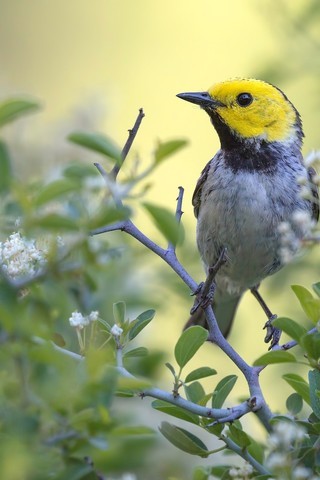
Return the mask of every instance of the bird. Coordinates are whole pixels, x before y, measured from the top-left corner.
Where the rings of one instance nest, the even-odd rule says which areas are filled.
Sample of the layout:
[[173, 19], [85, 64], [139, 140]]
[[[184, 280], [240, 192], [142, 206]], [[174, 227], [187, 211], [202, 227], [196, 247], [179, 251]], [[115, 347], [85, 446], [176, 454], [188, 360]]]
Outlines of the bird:
[[[176, 94], [180, 99], [196, 104], [208, 114], [220, 141], [220, 149], [204, 168], [196, 185], [192, 199], [197, 225], [196, 231], [197, 245], [206, 273], [216, 264], [221, 254], [225, 253], [225, 261], [215, 275], [215, 292], [212, 305], [220, 329], [225, 337], [229, 334], [240, 299], [246, 290], [251, 290], [271, 321], [273, 317], [258, 290], [261, 281], [279, 271], [285, 264], [282, 252], [282, 226], [286, 224], [297, 241], [292, 242], [292, 255], [298, 249], [302, 239], [319, 217], [318, 192], [313, 180], [316, 171], [305, 166], [301, 150], [304, 136], [300, 114], [284, 93], [277, 87], [265, 81], [252, 78], [235, 78], [216, 83], [206, 91], [188, 92]], [[199, 308], [193, 310], [185, 328], [195, 325], [207, 326], [204, 310]], [[265, 341], [274, 344], [278, 341], [272, 328], [267, 330]], [[302, 195], [303, 184], [310, 195]], [[297, 217], [306, 221], [294, 222]]]

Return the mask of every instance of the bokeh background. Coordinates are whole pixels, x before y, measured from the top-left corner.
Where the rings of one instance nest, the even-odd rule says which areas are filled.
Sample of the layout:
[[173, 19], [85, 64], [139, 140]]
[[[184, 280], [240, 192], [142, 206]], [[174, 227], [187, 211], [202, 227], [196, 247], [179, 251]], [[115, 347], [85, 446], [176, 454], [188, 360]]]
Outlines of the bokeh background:
[[[128, 128], [132, 126], [139, 108], [143, 107], [146, 115], [127, 163], [139, 161], [141, 168], [147, 166], [157, 140], [186, 138], [189, 146], [162, 164], [150, 178], [151, 185], [144, 199], [174, 210], [178, 185], [185, 187], [183, 224], [186, 232], [186, 241], [180, 252], [181, 261], [199, 281], [204, 277], [195, 245], [195, 223], [191, 203], [193, 189], [201, 170], [219, 147], [217, 136], [205, 114], [196, 107], [180, 101], [176, 96], [178, 92], [207, 89], [212, 83], [231, 77], [257, 77], [275, 84], [283, 90], [301, 113], [305, 132], [304, 154], [319, 146], [320, 7], [318, 0], [258, 0], [201, 0], [195, 1], [107, 0], [0, 0], [0, 99], [19, 94], [36, 98], [43, 106], [41, 112], [6, 128], [5, 132], [15, 156], [15, 169], [20, 178], [33, 178], [39, 175], [49, 175], [75, 157], [84, 162], [92, 161], [84, 152], [68, 145], [67, 134], [76, 129], [99, 130], [110, 136], [120, 145], [125, 142]], [[136, 261], [136, 278], [150, 295], [150, 309], [156, 303], [158, 310], [156, 319], [145, 335], [146, 345], [166, 351], [169, 359], [191, 304], [189, 293], [165, 266], [149, 254]], [[308, 286], [319, 279], [318, 252], [314, 251], [306, 254], [282, 272], [264, 282], [262, 291], [272, 310], [282, 315], [305, 320], [288, 285], [298, 283]], [[265, 319], [250, 295], [246, 295], [240, 307], [230, 341], [249, 363], [266, 350], [261, 329]], [[206, 346], [202, 355], [198, 355], [195, 364], [209, 364], [223, 375], [234, 372], [234, 368], [213, 346]], [[163, 241], [146, 216], [140, 212], [136, 201], [136, 222], [159, 242]], [[277, 373], [279, 397], [272, 388], [268, 400], [273, 408], [283, 408], [285, 386]], [[262, 377], [267, 393], [276, 371], [285, 372], [286, 368], [277, 366], [264, 373]], [[120, 300], [119, 289], [110, 284], [109, 303]], [[238, 395], [247, 395], [244, 383], [239, 379]], [[170, 389], [170, 374], [165, 372], [161, 381]]]

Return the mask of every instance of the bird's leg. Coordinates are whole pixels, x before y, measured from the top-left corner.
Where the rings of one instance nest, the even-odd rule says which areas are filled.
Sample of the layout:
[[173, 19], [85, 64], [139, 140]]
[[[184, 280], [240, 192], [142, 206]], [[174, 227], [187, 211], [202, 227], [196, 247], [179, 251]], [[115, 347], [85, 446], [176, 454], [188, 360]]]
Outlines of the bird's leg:
[[270, 310], [262, 297], [258, 291], [259, 285], [257, 285], [250, 290], [253, 295], [256, 299], [266, 315], [268, 319], [264, 326], [266, 330], [265, 342], [267, 343], [271, 342], [269, 349], [271, 349], [278, 344], [281, 335], [281, 331], [273, 326], [272, 323], [277, 317], [277, 315], [273, 314]]
[[194, 294], [196, 297], [194, 304], [190, 311], [191, 315], [197, 311], [199, 307], [205, 308], [212, 302], [214, 295], [216, 286], [215, 281], [215, 277], [220, 268], [224, 265], [227, 260], [226, 250], [225, 246], [221, 251], [221, 252], [217, 261], [214, 265], [209, 267], [208, 270], [206, 281], [199, 284], [198, 288]]

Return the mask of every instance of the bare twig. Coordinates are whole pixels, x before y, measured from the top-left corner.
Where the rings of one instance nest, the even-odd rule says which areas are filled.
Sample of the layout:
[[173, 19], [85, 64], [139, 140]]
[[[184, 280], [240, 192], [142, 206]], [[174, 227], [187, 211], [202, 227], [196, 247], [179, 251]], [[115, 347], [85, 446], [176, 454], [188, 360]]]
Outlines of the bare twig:
[[121, 153], [122, 160], [121, 164], [117, 164], [115, 165], [110, 173], [112, 179], [115, 181], [120, 170], [129, 152], [140, 127], [141, 122], [145, 115], [142, 108], [140, 108], [139, 113], [137, 117], [134, 125], [133, 128], [128, 130], [129, 133], [128, 138], [122, 150], [122, 155]]
[[[179, 186], [178, 188], [179, 192], [177, 199], [177, 203], [176, 208], [175, 217], [178, 224], [180, 227], [181, 218], [183, 214], [182, 207], [182, 203], [183, 199], [184, 191], [183, 187]], [[168, 247], [168, 251], [175, 252], [175, 245], [170, 242], [169, 241]]]
[[[298, 345], [298, 342], [294, 340], [287, 342], [279, 346], [278, 349], [284, 350], [288, 350]], [[318, 331], [316, 327], [310, 329], [307, 333], [311, 335], [312, 334], [316, 333]]]

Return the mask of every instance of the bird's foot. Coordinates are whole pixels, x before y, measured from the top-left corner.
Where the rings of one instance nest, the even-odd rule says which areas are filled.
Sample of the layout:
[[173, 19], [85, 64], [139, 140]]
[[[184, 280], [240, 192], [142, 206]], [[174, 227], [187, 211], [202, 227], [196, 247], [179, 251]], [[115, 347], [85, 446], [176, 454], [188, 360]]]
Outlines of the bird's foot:
[[190, 314], [193, 315], [199, 308], [200, 307], [204, 309], [205, 308], [212, 302], [214, 295], [216, 286], [214, 280], [213, 282], [211, 281], [209, 288], [207, 287], [206, 282], [201, 282], [198, 286], [197, 290], [192, 294], [196, 296], [196, 297], [193, 305], [190, 311]]
[[212, 303], [216, 287], [215, 281], [215, 277], [220, 268], [227, 262], [226, 248], [223, 248], [216, 263], [208, 268], [208, 272], [207, 276], [206, 281], [199, 284], [195, 292], [192, 294], [196, 296], [194, 304], [190, 311], [191, 315], [195, 313], [200, 306], [203, 309]]
[[267, 322], [265, 324], [263, 328], [266, 329], [266, 333], [264, 341], [267, 343], [271, 342], [270, 343], [269, 350], [271, 350], [279, 344], [279, 342], [281, 334], [281, 330], [278, 329], [273, 326], [272, 323], [277, 317], [277, 315], [271, 315]]

